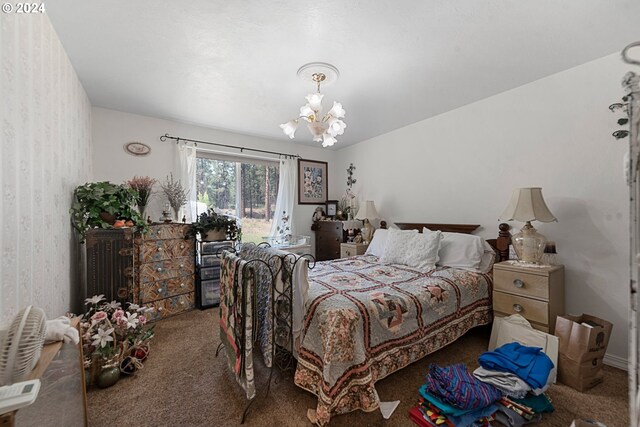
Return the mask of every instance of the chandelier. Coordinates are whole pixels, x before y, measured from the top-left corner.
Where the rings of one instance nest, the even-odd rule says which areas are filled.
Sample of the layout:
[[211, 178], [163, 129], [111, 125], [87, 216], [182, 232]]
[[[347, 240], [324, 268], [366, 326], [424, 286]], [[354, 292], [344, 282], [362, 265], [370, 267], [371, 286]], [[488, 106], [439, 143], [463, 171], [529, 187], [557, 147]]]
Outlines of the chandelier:
[[324, 63], [311, 63], [302, 66], [298, 71], [298, 76], [304, 80], [314, 82], [317, 87], [317, 92], [306, 96], [307, 103], [300, 108], [300, 113], [299, 117], [279, 126], [290, 139], [294, 139], [298, 124], [301, 119], [307, 122], [307, 126], [315, 142], [322, 142], [322, 147], [329, 147], [337, 143], [336, 136], [343, 134], [346, 127], [345, 123], [342, 119], [346, 115], [341, 103], [334, 101], [333, 106], [326, 114], [322, 115], [322, 100], [324, 95], [320, 93], [320, 87], [321, 83], [329, 84], [337, 79], [339, 75], [338, 71], [334, 66]]

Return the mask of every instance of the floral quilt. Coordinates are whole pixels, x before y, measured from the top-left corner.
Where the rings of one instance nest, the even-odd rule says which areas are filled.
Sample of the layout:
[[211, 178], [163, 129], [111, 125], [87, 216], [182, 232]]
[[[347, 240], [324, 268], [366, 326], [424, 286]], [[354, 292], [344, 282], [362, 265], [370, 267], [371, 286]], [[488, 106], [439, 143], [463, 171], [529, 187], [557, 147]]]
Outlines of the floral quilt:
[[345, 413], [358, 409], [371, 412], [379, 407], [379, 399], [374, 386], [375, 382], [454, 341], [473, 327], [491, 322], [492, 318], [491, 289], [492, 279], [490, 274], [478, 274], [450, 268], [440, 268], [428, 271], [420, 270], [398, 264], [380, 264], [375, 256], [367, 255], [319, 263], [309, 273], [310, 288], [306, 306], [307, 311], [298, 357], [295, 384], [319, 396], [315, 416], [319, 425], [326, 425], [333, 414]]
[[248, 266], [246, 261], [225, 250], [222, 254], [220, 288], [220, 338], [225, 347], [229, 368], [234, 372], [236, 379], [245, 391], [247, 399], [252, 399], [255, 395], [254, 373], [253, 366], [253, 315], [252, 298], [254, 286], [254, 272], [252, 267]]

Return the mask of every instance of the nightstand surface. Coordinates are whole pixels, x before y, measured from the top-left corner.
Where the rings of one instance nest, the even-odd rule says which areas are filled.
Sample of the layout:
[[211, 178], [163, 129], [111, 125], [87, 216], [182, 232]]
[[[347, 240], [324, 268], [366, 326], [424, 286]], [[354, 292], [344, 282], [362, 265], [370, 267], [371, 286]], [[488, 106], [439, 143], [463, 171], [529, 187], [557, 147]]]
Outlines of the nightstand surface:
[[505, 316], [518, 313], [530, 321], [533, 327], [548, 333], [554, 333], [556, 316], [564, 313], [564, 266], [560, 265], [552, 266], [530, 267], [522, 266], [508, 262], [494, 264], [494, 283], [493, 302], [494, 316]]
[[360, 243], [341, 243], [341, 258], [346, 258], [358, 255], [364, 255], [368, 247], [368, 244]]

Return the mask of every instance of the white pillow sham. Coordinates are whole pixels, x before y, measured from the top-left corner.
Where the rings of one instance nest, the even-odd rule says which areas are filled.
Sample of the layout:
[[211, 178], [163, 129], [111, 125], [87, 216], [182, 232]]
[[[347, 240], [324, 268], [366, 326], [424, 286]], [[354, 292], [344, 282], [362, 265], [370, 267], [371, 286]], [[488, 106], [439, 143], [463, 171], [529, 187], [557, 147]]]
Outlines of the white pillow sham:
[[388, 236], [384, 252], [380, 258], [380, 262], [402, 264], [412, 267], [422, 269], [434, 269], [438, 258], [438, 252], [442, 236], [439, 231], [426, 234], [412, 233], [408, 233], [397, 230], [390, 230]]
[[[476, 272], [485, 273], [491, 269], [495, 255], [490, 245], [481, 237], [476, 235], [458, 233], [442, 232], [443, 238], [440, 245], [438, 265], [467, 270]], [[425, 227], [422, 233], [435, 233]]]
[[388, 236], [390, 231], [413, 234], [418, 233], [418, 230], [402, 230], [377, 229], [374, 234], [373, 238], [366, 250], [365, 255], [373, 255], [378, 257], [382, 257], [384, 253], [387, 242]]

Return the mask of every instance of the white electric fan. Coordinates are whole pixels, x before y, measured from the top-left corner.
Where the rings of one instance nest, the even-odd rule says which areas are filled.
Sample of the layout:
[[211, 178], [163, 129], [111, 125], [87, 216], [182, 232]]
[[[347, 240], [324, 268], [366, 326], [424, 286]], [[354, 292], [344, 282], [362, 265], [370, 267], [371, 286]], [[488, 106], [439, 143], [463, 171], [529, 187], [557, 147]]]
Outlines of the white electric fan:
[[11, 384], [25, 380], [39, 360], [45, 339], [46, 316], [43, 310], [37, 307], [27, 306], [15, 316], [8, 329], [0, 330], [0, 386]]

